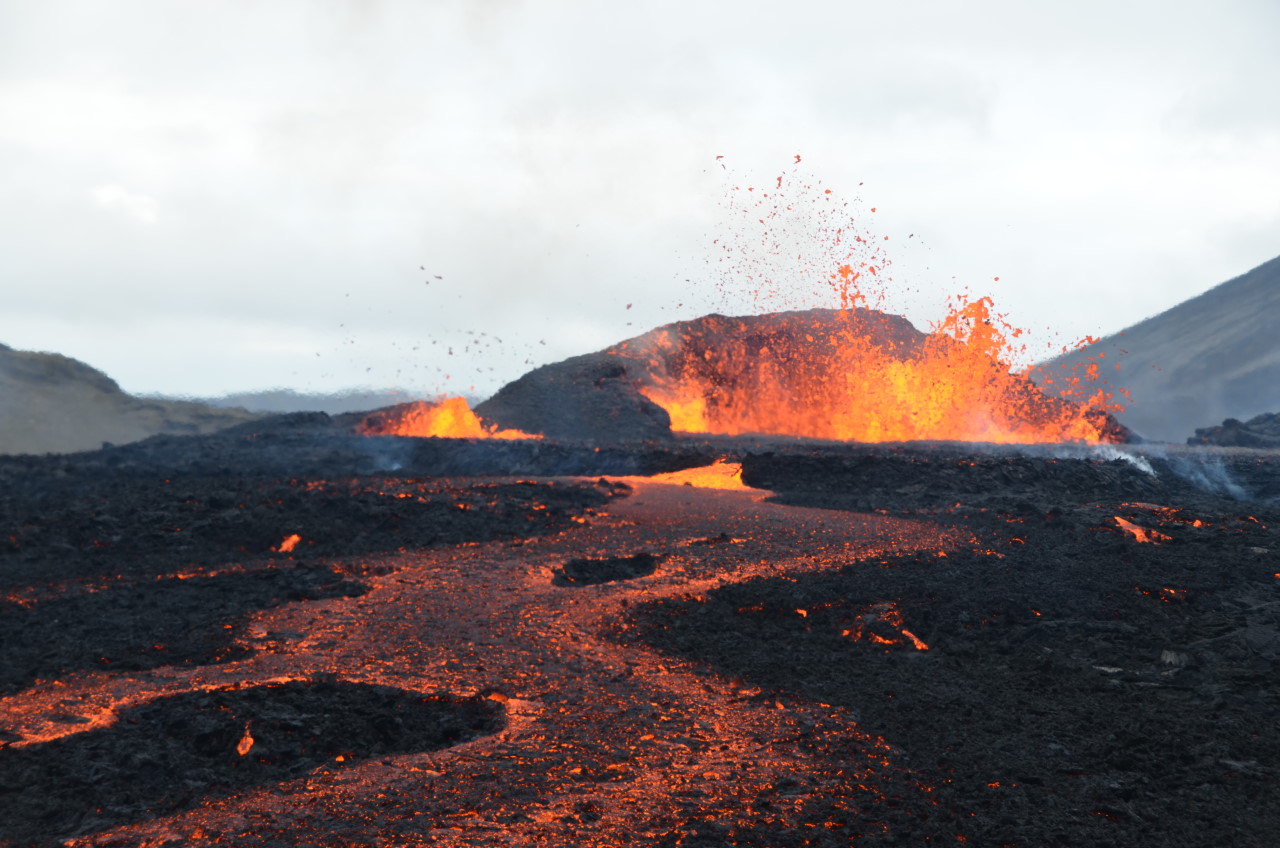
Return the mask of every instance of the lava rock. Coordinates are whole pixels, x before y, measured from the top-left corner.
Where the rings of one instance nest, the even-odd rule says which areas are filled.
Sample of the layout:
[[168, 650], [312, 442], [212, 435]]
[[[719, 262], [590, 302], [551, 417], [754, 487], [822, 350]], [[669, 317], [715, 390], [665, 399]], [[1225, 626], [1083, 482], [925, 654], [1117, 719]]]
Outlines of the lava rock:
[[645, 552], [630, 556], [595, 559], [576, 558], [568, 561], [553, 577], [553, 584], [559, 586], [587, 586], [638, 578], [652, 574], [656, 571], [660, 558], [650, 553]]
[[593, 353], [537, 368], [505, 386], [490, 399], [478, 405], [475, 411], [483, 420], [500, 426], [560, 439], [629, 442], [672, 439], [671, 422], [667, 411], [643, 395], [634, 373], [635, 364], [627, 359], [610, 353]]
[[[753, 415], [762, 391], [806, 393], [828, 384], [831, 375], [849, 367], [838, 353], [853, 343], [875, 349], [881, 355], [904, 360], [917, 354], [928, 338], [903, 317], [863, 308], [852, 310], [816, 309], [734, 317], [715, 314], [665, 325], [606, 349], [538, 368], [509, 384], [474, 410], [481, 418], [492, 424], [558, 439], [623, 442], [672, 439], [672, 421], [668, 411], [653, 400], [673, 393], [702, 405], [720, 432], [776, 432]], [[1042, 393], [1029, 381], [1011, 380], [1008, 386], [1027, 420], [1054, 420], [1071, 403]], [[1140, 440], [1106, 412], [1092, 411], [1085, 414], [1104, 440], [1115, 444]], [[781, 390], [770, 381], [775, 374], [787, 374]]]
[[1227, 447], [1280, 448], [1280, 413], [1265, 413], [1254, 417], [1245, 422], [1232, 418], [1225, 419], [1221, 425], [1204, 428], [1197, 428], [1193, 437], [1187, 439], [1188, 445], [1214, 445]]
[[[500, 729], [503, 709], [494, 702], [480, 697], [461, 698], [337, 680], [308, 680], [257, 686], [184, 693], [151, 701], [123, 711], [113, 725], [29, 747], [0, 749], [0, 845], [63, 845], [62, 839], [200, 804], [205, 799], [300, 776], [317, 769], [340, 770], [367, 758], [439, 750]], [[40, 791], [5, 791], [19, 787], [38, 787]]]

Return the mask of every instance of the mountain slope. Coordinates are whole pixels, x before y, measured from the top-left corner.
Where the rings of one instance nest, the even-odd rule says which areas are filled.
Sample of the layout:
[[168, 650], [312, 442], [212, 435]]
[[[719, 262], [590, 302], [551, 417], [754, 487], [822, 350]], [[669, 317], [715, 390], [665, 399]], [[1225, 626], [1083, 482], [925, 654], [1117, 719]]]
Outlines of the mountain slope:
[[242, 409], [220, 409], [193, 402], [138, 399], [126, 393], [107, 375], [79, 361], [59, 354], [18, 351], [0, 344], [0, 453], [46, 453], [98, 449], [103, 442], [126, 443], [160, 433], [206, 433], [259, 417]]
[[1043, 382], [1046, 375], [1056, 379], [1064, 369], [1104, 353], [1099, 373], [1111, 386], [1128, 388], [1134, 401], [1118, 417], [1121, 422], [1148, 439], [1180, 442], [1191, 436], [1197, 427], [1205, 427], [1229, 418], [1247, 419], [1261, 413], [1280, 410], [1280, 256], [1241, 276], [1220, 284], [1200, 295], [1077, 352], [1057, 358], [1041, 368], [1037, 380]]

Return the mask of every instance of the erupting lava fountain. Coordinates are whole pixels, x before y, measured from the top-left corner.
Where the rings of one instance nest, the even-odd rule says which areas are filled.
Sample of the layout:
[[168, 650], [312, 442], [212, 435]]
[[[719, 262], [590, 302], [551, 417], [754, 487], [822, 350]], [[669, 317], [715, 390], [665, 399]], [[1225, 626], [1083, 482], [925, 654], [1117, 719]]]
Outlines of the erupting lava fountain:
[[[725, 274], [728, 287], [752, 285], [751, 296], [762, 307], [826, 301], [836, 307], [783, 311], [743, 317], [715, 315], [667, 325], [599, 352], [540, 367], [503, 388], [473, 414], [461, 398], [402, 407], [366, 422], [363, 433], [478, 438], [527, 438], [528, 434], [613, 441], [670, 438], [672, 431], [728, 435], [768, 434], [863, 442], [943, 440], [1007, 443], [1122, 442], [1132, 437], [1111, 415], [1121, 409], [1109, 393], [1090, 389], [1099, 372], [1094, 362], [1058, 390], [1061, 397], [1044, 394], [1029, 378], [1031, 368], [1014, 366], [1028, 354], [1022, 331], [994, 311], [991, 297], [952, 296], [947, 315], [924, 334], [902, 317], [881, 311], [888, 281], [882, 238], [874, 237], [849, 216], [847, 204], [832, 205], [831, 192], [800, 183], [801, 200], [787, 198], [794, 185], [779, 176], [776, 191], [734, 190], [750, 198], [744, 210], [765, 236], [758, 242], [720, 245], [735, 256]], [[760, 243], [767, 254], [795, 256], [796, 242], [817, 257], [804, 267], [786, 267], [787, 287], [774, 282], [781, 274], [760, 259]], [[805, 203], [803, 225], [820, 235], [797, 240], [787, 229]]]

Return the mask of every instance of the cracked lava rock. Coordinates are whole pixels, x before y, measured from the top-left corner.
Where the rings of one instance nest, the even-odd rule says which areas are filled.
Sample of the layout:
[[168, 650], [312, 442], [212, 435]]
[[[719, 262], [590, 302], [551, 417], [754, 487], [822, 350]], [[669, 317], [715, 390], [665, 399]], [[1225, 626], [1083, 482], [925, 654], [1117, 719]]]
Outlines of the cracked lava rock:
[[[711, 846], [985, 845], [1271, 846], [1280, 830], [1278, 708], [1280, 648], [1280, 458], [1270, 452], [1183, 450], [1175, 455], [1003, 449], [968, 445], [853, 445], [686, 439], [600, 452], [570, 444], [476, 444], [407, 439], [346, 440], [317, 420], [293, 418], [250, 435], [184, 437], [65, 457], [0, 458], [0, 846], [604, 845]], [[723, 458], [743, 464], [741, 489], [668, 484], [641, 477]], [[581, 477], [552, 476], [557, 459]]]

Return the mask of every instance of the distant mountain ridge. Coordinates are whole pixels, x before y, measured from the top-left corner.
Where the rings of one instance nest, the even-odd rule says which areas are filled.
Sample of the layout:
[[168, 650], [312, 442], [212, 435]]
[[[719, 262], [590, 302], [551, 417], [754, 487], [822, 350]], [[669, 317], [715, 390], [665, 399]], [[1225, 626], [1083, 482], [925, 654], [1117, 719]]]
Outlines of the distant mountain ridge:
[[1058, 357], [1038, 369], [1037, 382], [1059, 377], [1068, 368], [1103, 354], [1099, 375], [1107, 386], [1128, 389], [1134, 401], [1117, 418], [1146, 439], [1183, 443], [1197, 429], [1216, 424], [1228, 418], [1249, 419], [1263, 413], [1280, 411], [1280, 256], [1174, 307], [1071, 354]]
[[[420, 395], [397, 389], [378, 390], [374, 389], [360, 389], [343, 392], [321, 393], [308, 393], [282, 388], [248, 392], [240, 392], [217, 396], [182, 397], [150, 396], [160, 400], [179, 400], [195, 402], [223, 408], [239, 408], [257, 413], [324, 412], [331, 415], [368, 411], [421, 399]], [[480, 399], [468, 396], [467, 401], [473, 405]]]

